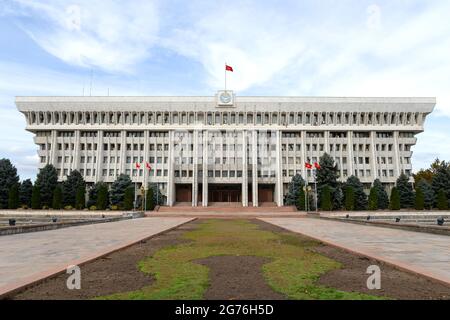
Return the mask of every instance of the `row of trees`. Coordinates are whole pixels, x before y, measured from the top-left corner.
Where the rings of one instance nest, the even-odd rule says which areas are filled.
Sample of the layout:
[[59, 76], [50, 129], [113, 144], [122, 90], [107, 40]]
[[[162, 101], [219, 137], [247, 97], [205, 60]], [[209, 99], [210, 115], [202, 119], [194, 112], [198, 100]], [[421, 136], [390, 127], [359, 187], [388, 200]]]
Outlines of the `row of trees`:
[[[450, 189], [450, 163], [443, 161], [436, 160], [428, 171], [422, 170], [415, 177], [415, 189], [406, 174], [401, 174], [389, 196], [379, 179], [374, 180], [368, 196], [364, 190], [364, 186], [356, 176], [349, 177], [345, 183], [340, 182], [338, 169], [332, 157], [326, 153], [319, 159], [320, 169], [316, 173], [318, 201], [318, 206], [322, 211], [341, 210], [373, 210], [384, 209], [399, 210], [404, 208], [420, 210], [437, 208], [441, 210], [449, 209]], [[305, 196], [305, 180], [299, 175], [295, 175], [290, 184], [285, 199], [285, 204], [297, 206], [299, 210], [305, 210], [307, 200], [310, 208], [314, 207], [313, 193], [306, 190], [308, 196]], [[427, 172], [426, 180], [421, 172]]]
[[[71, 208], [82, 209], [87, 208], [100, 210], [111, 209], [129, 210], [133, 209], [135, 193], [135, 187], [128, 175], [120, 174], [109, 189], [107, 184], [103, 182], [99, 182], [94, 185], [86, 192], [86, 183], [79, 171], [75, 170], [70, 173], [66, 180], [62, 182], [58, 182], [57, 171], [53, 165], [47, 165], [39, 171], [35, 183], [28, 179], [20, 182], [16, 169], [8, 159], [0, 159], [0, 209], [16, 209], [20, 207], [24, 208], [41, 209], [73, 209]], [[153, 184], [148, 184], [146, 210], [152, 210], [156, 204], [160, 205], [164, 203], [164, 197], [157, 193], [157, 186]], [[142, 199], [144, 197], [139, 196], [137, 206], [143, 206]]]

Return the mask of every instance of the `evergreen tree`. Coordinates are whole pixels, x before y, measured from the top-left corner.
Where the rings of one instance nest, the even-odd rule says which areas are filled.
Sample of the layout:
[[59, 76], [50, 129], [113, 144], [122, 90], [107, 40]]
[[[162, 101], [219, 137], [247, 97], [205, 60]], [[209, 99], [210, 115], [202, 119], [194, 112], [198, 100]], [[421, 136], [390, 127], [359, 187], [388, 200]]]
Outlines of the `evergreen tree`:
[[61, 184], [57, 184], [53, 193], [53, 195], [52, 208], [58, 210], [62, 209], [62, 188]]
[[132, 182], [129, 176], [121, 173], [113, 183], [111, 186], [109, 196], [111, 205], [117, 206], [119, 207], [123, 207], [124, 201], [125, 192], [128, 188], [132, 186]]
[[373, 184], [373, 188], [377, 189], [378, 209], [384, 210], [389, 208], [389, 197], [387, 193], [380, 180], [378, 179], [376, 179]]
[[378, 210], [378, 190], [374, 187], [372, 187], [370, 191], [368, 203], [368, 210], [372, 210], [373, 211]]
[[19, 206], [19, 183], [12, 185], [9, 191], [8, 204], [8, 209], [17, 209]]
[[26, 179], [20, 184], [19, 191], [19, 205], [24, 206], [31, 208], [31, 199], [32, 195], [33, 185], [30, 179]]
[[401, 207], [400, 202], [400, 197], [398, 189], [395, 187], [394, 187], [391, 192], [390, 203], [390, 207], [388, 207], [392, 210], [400, 210]]
[[348, 211], [353, 211], [355, 208], [355, 199], [354, 188], [351, 186], [346, 186], [345, 189], [345, 209]]
[[333, 200], [332, 207], [333, 205], [333, 210], [341, 210], [343, 206], [344, 200], [344, 195], [341, 184], [339, 184], [336, 188], [333, 195]]
[[108, 188], [106, 184], [102, 182], [98, 183], [98, 184], [96, 188], [97, 190], [97, 199], [96, 206], [98, 210], [105, 210], [108, 206]]
[[75, 207], [79, 210], [84, 209], [86, 204], [86, 189], [84, 184], [79, 184], [76, 190], [75, 205]]
[[438, 200], [437, 198], [440, 191], [443, 190], [448, 200], [450, 197], [450, 170], [449, 165], [444, 162], [444, 164], [438, 167], [435, 174], [432, 179], [432, 184], [431, 184], [436, 197], [436, 203]]
[[425, 204], [424, 193], [421, 188], [420, 186], [417, 186], [415, 194], [415, 209], [418, 210], [424, 210]]
[[36, 183], [33, 187], [32, 193], [31, 204], [31, 208], [36, 210], [37, 209], [41, 209], [41, 198], [40, 189], [38, 185]]
[[300, 188], [299, 196], [297, 204], [297, 209], [302, 211], [306, 211], [306, 205], [305, 192], [303, 188], [304, 187]]
[[354, 209], [357, 210], [366, 210], [367, 208], [367, 196], [364, 190], [363, 184], [360, 181], [356, 176], [350, 176], [347, 180], [346, 185], [352, 187], [354, 192], [354, 198], [355, 200], [354, 205]]
[[41, 169], [38, 174], [35, 185], [39, 187], [40, 193], [40, 206], [46, 206], [50, 207], [52, 203], [53, 199], [53, 192], [55, 189], [58, 182], [57, 171], [53, 165], [49, 164]]
[[449, 206], [448, 205], [448, 200], [446, 194], [446, 193], [443, 189], [438, 192], [437, 201], [437, 206], [439, 210], [448, 210]]
[[298, 206], [298, 201], [300, 193], [303, 188], [305, 184], [305, 182], [301, 175], [297, 174], [297, 175], [293, 176], [290, 183], [289, 182], [288, 191], [285, 197], [285, 205], [293, 205]]
[[417, 183], [417, 187], [421, 189], [423, 193], [424, 197], [424, 208], [429, 210], [433, 208], [435, 201], [435, 196], [433, 188], [432, 188], [430, 183], [426, 180], [422, 179]]
[[153, 183], [151, 186], [153, 190], [153, 201], [155, 205], [157, 205], [161, 206], [166, 204], [166, 198], [160, 191], [157, 184]]
[[[77, 200], [76, 202], [77, 191], [83, 187], [85, 193], [85, 182], [82, 176], [78, 170], [72, 170], [67, 179], [63, 182], [62, 189], [62, 194], [63, 206], [68, 206], [77, 207]], [[83, 208], [85, 206], [83, 203]]]
[[153, 197], [153, 188], [150, 187], [152, 186], [149, 186], [146, 197], [147, 199], [146, 206], [146, 210], [153, 210], [155, 206], [154, 204]]
[[124, 195], [123, 204], [123, 209], [126, 210], [131, 210], [133, 209], [134, 197], [134, 188], [133, 186], [129, 186], [125, 191]]
[[402, 173], [397, 180], [396, 186], [399, 193], [400, 200], [400, 204], [401, 208], [412, 208], [414, 203], [414, 193], [412, 185], [409, 181], [409, 178], [403, 173]]
[[331, 195], [330, 187], [327, 185], [326, 185], [321, 189], [322, 191], [321, 195], [320, 200], [321, 198], [320, 206], [321, 210], [326, 211], [330, 211], [332, 210]]
[[322, 189], [326, 186], [330, 187], [331, 200], [334, 209], [340, 209], [342, 205], [342, 190], [339, 190], [339, 184], [338, 179], [340, 174], [339, 173], [338, 167], [333, 158], [329, 154], [325, 153], [319, 158], [320, 169], [316, 170], [317, 191], [319, 196], [318, 202], [321, 203]]
[[17, 170], [12, 164], [9, 159], [0, 159], [0, 209], [7, 209], [9, 202], [9, 192], [11, 188], [15, 185], [19, 183], [19, 177], [17, 174]]

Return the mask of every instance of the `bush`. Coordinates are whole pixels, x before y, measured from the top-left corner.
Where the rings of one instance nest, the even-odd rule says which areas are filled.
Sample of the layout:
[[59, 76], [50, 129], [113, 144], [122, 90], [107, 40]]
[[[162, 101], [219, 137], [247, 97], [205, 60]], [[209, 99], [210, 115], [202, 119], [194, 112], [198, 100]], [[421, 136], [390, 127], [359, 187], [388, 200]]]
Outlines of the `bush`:
[[36, 210], [41, 208], [40, 188], [36, 183], [33, 187], [32, 194], [32, 198], [31, 203], [32, 209], [34, 209]]
[[332, 210], [331, 193], [330, 188], [328, 185], [324, 185], [326, 186], [323, 186], [320, 199], [321, 199], [320, 208], [324, 211], [330, 211]]
[[52, 208], [58, 210], [62, 208], [62, 188], [60, 184], [58, 184], [55, 189], [53, 193], [53, 195]]
[[97, 210], [97, 207], [94, 205], [93, 205], [89, 207], [89, 210], [93, 211]]
[[155, 206], [154, 207], [153, 194], [153, 190], [150, 186], [150, 188], [148, 188], [146, 198], [147, 199], [146, 206], [146, 210], [153, 210]]
[[17, 184], [13, 184], [15, 185], [12, 185], [9, 191], [8, 198], [8, 209], [17, 209], [19, 206], [19, 185]]
[[123, 203], [123, 209], [126, 210], [131, 210], [133, 209], [134, 197], [134, 188], [133, 186], [129, 186], [125, 191]]
[[70, 205], [66, 206], [65, 205], [64, 210], [73, 210], [73, 207]]
[[388, 207], [392, 210], [400, 210], [401, 207], [400, 202], [400, 197], [398, 189], [395, 187], [394, 187], [391, 192], [390, 203], [390, 207]]
[[374, 187], [372, 187], [370, 191], [370, 193], [368, 203], [368, 210], [372, 210], [373, 211], [378, 210], [378, 190]]
[[45, 205], [43, 205], [42, 208], [44, 210], [48, 210], [51, 208], [49, 206]]
[[416, 188], [415, 197], [415, 209], [418, 210], [424, 210], [425, 204], [424, 194], [421, 188], [419, 187]]
[[115, 211], [120, 209], [119, 208], [117, 205], [112, 205], [111, 204], [110, 209]]
[[353, 187], [349, 186], [348, 185], [345, 189], [345, 209], [348, 211], [353, 211], [355, 208], [355, 198], [354, 191]]
[[441, 189], [438, 193], [437, 202], [437, 206], [439, 210], [448, 210], [449, 206], [448, 205], [448, 201], [445, 190]]

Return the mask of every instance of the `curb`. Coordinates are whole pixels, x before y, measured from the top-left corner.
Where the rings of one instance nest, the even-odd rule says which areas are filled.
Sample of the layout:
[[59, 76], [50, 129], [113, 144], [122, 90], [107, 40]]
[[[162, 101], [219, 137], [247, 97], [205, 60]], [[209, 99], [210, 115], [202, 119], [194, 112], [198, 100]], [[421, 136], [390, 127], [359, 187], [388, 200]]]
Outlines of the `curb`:
[[125, 249], [138, 243], [152, 238], [180, 227], [181, 226], [196, 220], [196, 218], [192, 218], [187, 221], [170, 228], [151, 235], [129, 241], [117, 246], [97, 252], [80, 259], [74, 260], [45, 271], [31, 275], [17, 282], [0, 287], [0, 300], [5, 299], [26, 289], [43, 282], [48, 279], [65, 272], [68, 266], [73, 265], [81, 266], [88, 263], [113, 253]]
[[444, 280], [435, 276], [435, 275], [421, 268], [414, 268], [401, 262], [379, 256], [375, 254], [369, 253], [348, 248], [327, 240], [312, 236], [296, 231], [291, 230], [273, 223], [259, 219], [264, 222], [268, 223], [290, 232], [296, 233], [320, 242], [333, 247], [346, 251], [358, 256], [373, 259], [384, 263], [401, 271], [411, 273], [420, 276], [424, 277], [430, 280], [448, 286], [450, 289], [450, 280]]

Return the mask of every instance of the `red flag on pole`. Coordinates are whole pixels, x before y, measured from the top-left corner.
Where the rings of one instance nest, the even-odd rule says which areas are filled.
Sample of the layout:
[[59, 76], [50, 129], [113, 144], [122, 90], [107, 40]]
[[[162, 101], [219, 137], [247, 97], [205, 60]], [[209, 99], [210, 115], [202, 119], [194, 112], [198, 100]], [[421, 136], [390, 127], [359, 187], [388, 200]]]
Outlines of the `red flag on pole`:
[[139, 163], [135, 163], [136, 169], [140, 169], [140, 167], [141, 167]]
[[314, 165], [315, 168], [319, 170], [321, 169], [321, 167], [319, 163], [315, 162]]
[[231, 66], [227, 65], [224, 66], [226, 67], [225, 70], [228, 71], [233, 72], [233, 68]]
[[149, 163], [147, 161], [146, 164], [146, 168], [149, 170], [151, 170], [151, 167]]
[[310, 163], [306, 162], [305, 165], [306, 168], [308, 169], [312, 169], [312, 165]]

